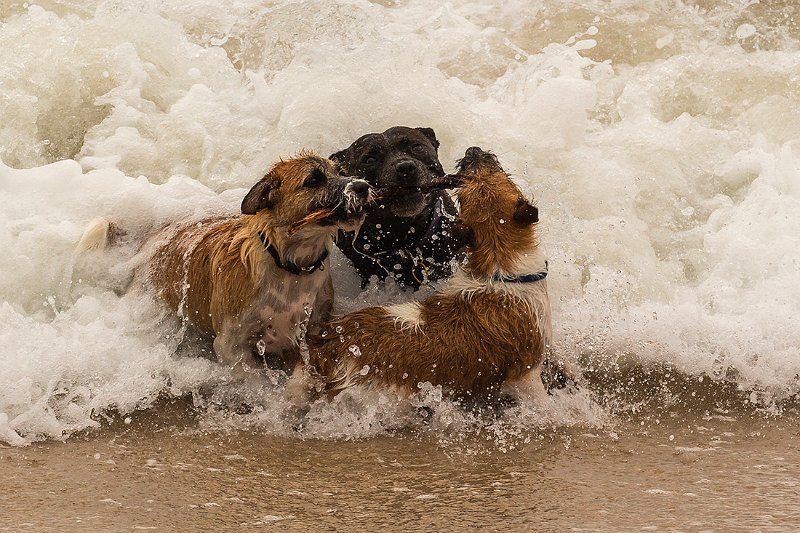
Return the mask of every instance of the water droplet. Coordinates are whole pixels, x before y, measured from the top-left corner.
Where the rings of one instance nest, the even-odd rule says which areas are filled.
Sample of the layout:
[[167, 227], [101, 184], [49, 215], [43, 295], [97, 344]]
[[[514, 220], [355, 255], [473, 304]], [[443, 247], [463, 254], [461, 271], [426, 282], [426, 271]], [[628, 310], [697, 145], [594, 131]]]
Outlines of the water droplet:
[[369, 365], [364, 365], [360, 371], [359, 370], [359, 374], [362, 376], [366, 376], [369, 373], [370, 367]]
[[350, 345], [348, 349], [348, 351], [356, 357], [358, 357], [361, 355], [361, 351], [359, 347], [356, 345]]
[[738, 39], [744, 39], [753, 36], [757, 31], [755, 27], [751, 24], [744, 23], [740, 25], [736, 30], [735, 34]]

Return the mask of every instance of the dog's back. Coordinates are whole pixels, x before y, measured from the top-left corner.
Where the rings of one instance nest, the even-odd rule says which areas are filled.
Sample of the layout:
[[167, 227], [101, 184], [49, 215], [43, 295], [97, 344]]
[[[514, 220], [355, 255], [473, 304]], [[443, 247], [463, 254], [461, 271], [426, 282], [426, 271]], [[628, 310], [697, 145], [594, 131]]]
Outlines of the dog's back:
[[232, 217], [207, 219], [164, 229], [151, 239], [156, 248], [149, 265], [149, 281], [169, 307], [204, 333], [213, 334], [221, 329], [221, 324], [215, 322], [215, 317], [231, 316], [236, 318], [253, 299], [258, 284], [241, 259], [241, 242], [233, 243], [234, 236], [242, 230], [241, 216]]
[[500, 287], [492, 288], [474, 286], [460, 288], [450, 287], [419, 303], [367, 308], [350, 314], [330, 326], [325, 335], [313, 338], [310, 345], [321, 374], [328, 378], [327, 389], [331, 394], [358, 383], [377, 382], [413, 391], [422, 381], [440, 385], [457, 397], [481, 396], [499, 393], [501, 385], [508, 380], [519, 379], [541, 363], [549, 327], [549, 315], [539, 314], [546, 306], [547, 291], [522, 298]]

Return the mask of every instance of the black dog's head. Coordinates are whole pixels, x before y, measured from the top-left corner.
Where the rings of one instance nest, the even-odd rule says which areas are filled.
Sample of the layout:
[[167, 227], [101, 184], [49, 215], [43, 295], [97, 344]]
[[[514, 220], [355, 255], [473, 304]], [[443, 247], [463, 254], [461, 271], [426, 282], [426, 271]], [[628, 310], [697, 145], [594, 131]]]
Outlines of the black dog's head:
[[435, 188], [441, 188], [445, 185], [441, 180], [445, 175], [438, 157], [439, 143], [432, 128], [414, 128], [397, 126], [380, 133], [373, 133], [362, 136], [345, 149], [330, 156], [343, 174], [359, 177], [367, 181], [375, 190], [380, 201], [393, 215], [404, 217], [412, 217], [421, 213], [430, 202], [430, 191]]

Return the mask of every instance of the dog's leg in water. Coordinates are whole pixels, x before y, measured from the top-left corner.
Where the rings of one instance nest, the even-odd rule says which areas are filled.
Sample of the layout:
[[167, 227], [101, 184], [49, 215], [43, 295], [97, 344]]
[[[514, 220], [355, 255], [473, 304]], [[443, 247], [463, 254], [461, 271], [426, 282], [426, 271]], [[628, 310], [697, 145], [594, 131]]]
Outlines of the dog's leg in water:
[[288, 403], [296, 409], [302, 409], [311, 401], [316, 384], [316, 380], [312, 376], [304, 363], [298, 363], [295, 367], [286, 384], [284, 397]]
[[246, 377], [249, 368], [257, 368], [256, 362], [252, 353], [252, 347], [249, 342], [245, 342], [249, 339], [248, 335], [242, 335], [241, 328], [229, 327], [226, 325], [213, 341], [214, 350], [222, 364], [228, 367], [236, 377]]
[[303, 428], [304, 419], [310, 408], [310, 404], [317, 394], [317, 381], [312, 374], [310, 367], [303, 363], [299, 363], [295, 367], [285, 386], [284, 393], [284, 398], [288, 404], [284, 412], [284, 419], [297, 431]]
[[519, 378], [507, 380], [503, 385], [503, 392], [512, 395], [523, 402], [537, 403], [546, 399], [548, 395], [541, 378], [541, 364], [520, 376]]
[[579, 388], [580, 384], [578, 371], [572, 363], [564, 359], [559, 359], [549, 355], [543, 362], [541, 378], [547, 391], [567, 388], [574, 389]]

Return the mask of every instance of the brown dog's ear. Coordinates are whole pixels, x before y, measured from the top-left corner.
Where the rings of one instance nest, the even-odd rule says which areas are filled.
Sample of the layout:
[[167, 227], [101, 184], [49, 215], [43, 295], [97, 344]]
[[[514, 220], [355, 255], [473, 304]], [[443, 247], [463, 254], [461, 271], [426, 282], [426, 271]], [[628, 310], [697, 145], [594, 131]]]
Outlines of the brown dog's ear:
[[518, 223], [525, 225], [530, 225], [538, 222], [538, 209], [523, 198], [520, 198], [517, 202], [513, 216], [513, 220]]
[[241, 213], [250, 215], [255, 214], [259, 211], [271, 207], [271, 197], [278, 185], [271, 183], [268, 177], [264, 177], [252, 187], [243, 200], [241, 206]]
[[431, 128], [421, 127], [414, 128], [419, 131], [425, 135], [431, 142], [435, 149], [439, 148], [440, 144], [436, 137], [434, 130]]
[[451, 228], [450, 232], [457, 247], [458, 250], [466, 246], [474, 246], [475, 237], [474, 230], [470, 227], [464, 224], [459, 221]]

